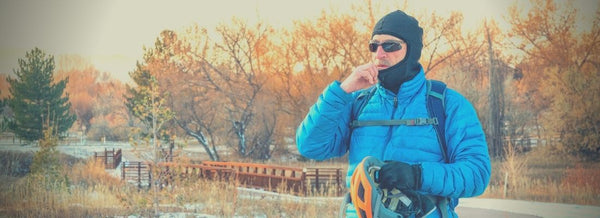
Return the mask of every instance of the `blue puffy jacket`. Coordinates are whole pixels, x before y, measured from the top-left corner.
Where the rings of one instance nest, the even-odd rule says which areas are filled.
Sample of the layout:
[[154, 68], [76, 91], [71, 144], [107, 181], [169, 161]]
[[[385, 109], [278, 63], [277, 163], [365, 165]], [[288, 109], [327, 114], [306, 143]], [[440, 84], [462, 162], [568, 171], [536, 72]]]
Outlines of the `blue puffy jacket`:
[[[445, 164], [434, 128], [430, 125], [420, 126], [376, 126], [360, 127], [353, 130], [349, 128], [352, 117], [352, 108], [360, 91], [349, 94], [342, 90], [339, 82], [335, 81], [326, 88], [312, 107], [304, 120], [298, 128], [296, 137], [298, 150], [305, 157], [320, 160], [342, 156], [349, 151], [349, 164], [347, 176], [347, 184], [357, 164], [366, 156], [373, 156], [383, 161], [391, 160], [402, 161], [411, 164], [422, 164], [422, 186], [420, 192], [430, 195], [451, 197], [450, 206], [451, 214], [456, 216], [453, 210], [458, 203], [458, 198], [476, 196], [482, 194], [489, 182], [491, 167], [485, 136], [475, 110], [468, 100], [454, 90], [447, 89], [445, 103], [447, 117], [445, 131], [449, 164]], [[402, 84], [398, 95], [385, 89], [379, 83], [376, 91], [357, 118], [359, 120], [408, 119], [429, 117], [426, 107], [426, 80], [422, 70], [413, 79]]]

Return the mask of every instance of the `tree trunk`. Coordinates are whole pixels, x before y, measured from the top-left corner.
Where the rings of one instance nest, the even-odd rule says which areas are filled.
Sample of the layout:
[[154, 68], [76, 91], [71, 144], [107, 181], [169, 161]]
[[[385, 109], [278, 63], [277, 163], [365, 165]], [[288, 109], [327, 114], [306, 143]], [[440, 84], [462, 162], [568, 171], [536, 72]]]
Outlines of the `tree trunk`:
[[490, 117], [488, 123], [488, 139], [491, 155], [497, 157], [503, 155], [503, 142], [504, 132], [503, 134], [504, 120], [503, 118], [504, 108], [503, 78], [502, 73], [503, 73], [495, 59], [492, 45], [493, 43], [488, 27], [486, 27], [488, 46], [488, 52], [490, 64], [489, 69], [489, 75], [490, 87], [489, 96], [490, 110], [489, 108]]
[[180, 127], [185, 130], [186, 134], [187, 134], [195, 138], [203, 147], [205, 151], [209, 156], [209, 158], [213, 161], [219, 161], [219, 157], [215, 148], [213, 146], [213, 150], [210, 149], [209, 144], [206, 138], [202, 132], [195, 132], [183, 124], [177, 119], [175, 119], [175, 120]]
[[233, 121], [233, 127], [236, 134], [238, 138], [238, 151], [241, 156], [246, 156], [247, 154], [247, 149], [245, 131], [246, 127], [244, 123], [237, 121]]

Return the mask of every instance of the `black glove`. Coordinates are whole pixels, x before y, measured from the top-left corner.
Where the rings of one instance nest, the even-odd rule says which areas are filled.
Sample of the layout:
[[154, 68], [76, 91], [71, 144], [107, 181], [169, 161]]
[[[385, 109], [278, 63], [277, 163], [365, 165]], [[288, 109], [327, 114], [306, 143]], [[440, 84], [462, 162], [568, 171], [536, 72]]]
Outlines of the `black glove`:
[[[412, 210], [416, 213], [416, 217], [424, 217], [428, 215], [436, 209], [436, 206], [434, 202], [429, 198], [424, 195], [423, 195], [411, 190], [412, 191], [406, 191], [403, 193], [413, 201], [413, 205], [411, 206]], [[410, 217], [410, 215], [406, 213], [405, 217]]]
[[397, 161], [391, 161], [384, 164], [378, 172], [378, 178], [375, 179], [379, 184], [381, 188], [387, 189], [396, 188], [400, 190], [419, 190], [421, 187], [421, 165], [410, 165], [406, 163]]

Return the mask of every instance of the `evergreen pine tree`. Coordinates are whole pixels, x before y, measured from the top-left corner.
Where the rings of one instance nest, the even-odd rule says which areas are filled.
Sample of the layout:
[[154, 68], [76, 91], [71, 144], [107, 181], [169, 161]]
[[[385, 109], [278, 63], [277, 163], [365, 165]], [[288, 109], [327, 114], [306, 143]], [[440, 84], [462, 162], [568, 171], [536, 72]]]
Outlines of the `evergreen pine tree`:
[[54, 83], [53, 77], [54, 71], [54, 57], [50, 55], [48, 57], [40, 48], [35, 48], [26, 54], [25, 59], [18, 59], [19, 69], [13, 71], [17, 78], [8, 77], [7, 81], [10, 85], [9, 91], [11, 95], [7, 102], [14, 114], [14, 118], [9, 121], [8, 128], [14, 133], [21, 138], [30, 141], [40, 140], [43, 136], [43, 123], [45, 119], [59, 134], [66, 132], [73, 124], [77, 117], [69, 111], [71, 105], [67, 95], [62, 95], [69, 78]]

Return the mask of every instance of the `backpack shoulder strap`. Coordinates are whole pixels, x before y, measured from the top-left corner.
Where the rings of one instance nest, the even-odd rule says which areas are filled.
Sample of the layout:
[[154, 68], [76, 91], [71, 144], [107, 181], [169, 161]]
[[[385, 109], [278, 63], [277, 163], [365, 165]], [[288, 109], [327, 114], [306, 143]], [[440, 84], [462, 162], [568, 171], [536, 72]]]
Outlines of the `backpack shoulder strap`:
[[354, 120], [358, 117], [358, 115], [362, 113], [362, 111], [367, 104], [368, 102], [374, 94], [377, 88], [376, 86], [372, 86], [372, 87], [362, 90], [360, 94], [356, 97], [355, 108], [354, 106], [352, 115]]
[[440, 81], [434, 80], [427, 80], [427, 107], [428, 113], [430, 117], [437, 118], [437, 125], [433, 125], [434, 128], [438, 137], [438, 143], [439, 141], [441, 151], [445, 162], [449, 164], [449, 158], [447, 152], [447, 148], [445, 136], [445, 121], [446, 119], [445, 106], [446, 84]]

